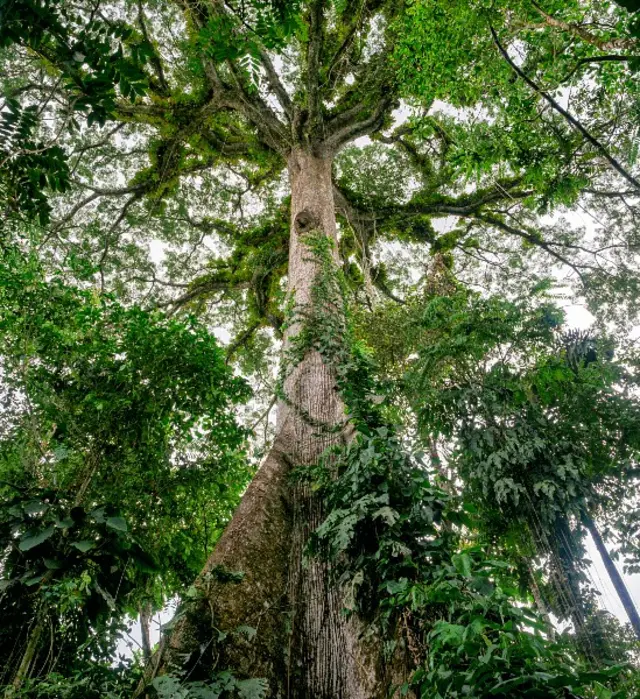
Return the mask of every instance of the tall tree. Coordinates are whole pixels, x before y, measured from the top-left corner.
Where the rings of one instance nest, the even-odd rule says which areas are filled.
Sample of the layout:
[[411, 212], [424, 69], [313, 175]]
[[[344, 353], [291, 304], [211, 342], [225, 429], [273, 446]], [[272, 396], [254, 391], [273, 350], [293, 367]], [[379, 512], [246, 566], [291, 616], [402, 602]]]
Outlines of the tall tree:
[[[613, 362], [613, 345], [577, 331], [561, 332], [562, 312], [547, 303], [532, 309], [530, 297], [514, 303], [495, 298], [479, 299], [460, 291], [447, 298], [435, 298], [428, 307], [420, 325], [432, 336], [416, 365], [423, 379], [412, 387], [412, 399], [419, 412], [422, 428], [431, 431], [434, 439], [454, 436], [452, 460], [473, 500], [486, 511], [483, 520], [491, 535], [530, 559], [547, 560], [552, 609], [558, 617], [571, 619], [592, 659], [607, 651], [600, 638], [593, 600], [586, 583], [582, 524], [591, 533], [634, 629], [638, 615], [629, 594], [608, 553], [591, 513], [600, 505], [613, 510], [612, 494], [626, 491], [638, 452], [636, 425], [639, 407], [631, 389], [636, 379], [625, 366], [625, 357]], [[504, 516], [513, 526], [505, 527]]]
[[[240, 301], [244, 314], [223, 303], [235, 334], [229, 358], [266, 326], [282, 337], [284, 373], [278, 391], [278, 416], [274, 443], [199, 579], [197, 601], [187, 606], [155, 660], [149, 674], [183, 668], [195, 680], [217, 663], [242, 675], [266, 677], [273, 695], [369, 697], [385, 692], [397, 668], [384, 661], [380, 639], [363, 639], [361, 619], [343, 614], [342, 591], [332, 583], [329, 563], [317, 557], [302, 565], [307, 536], [326, 518], [323, 503], [307, 484], [289, 482], [294, 466], [315, 466], [328, 448], [352, 440], [354, 405], [345, 404], [342, 365], [333, 355], [347, 328], [334, 277], [338, 266], [369, 303], [376, 289], [397, 298], [384, 267], [371, 256], [375, 236], [425, 244], [442, 254], [454, 250], [471, 259], [487, 254], [525, 273], [528, 249], [569, 270], [588, 291], [615, 278], [623, 291], [635, 283], [616, 249], [610, 252], [559, 223], [539, 226], [535, 216], [577, 202], [581, 189], [609, 181], [638, 189], [632, 162], [623, 162], [632, 115], [615, 111], [619, 96], [635, 97], [625, 10], [606, 4], [614, 25], [585, 29], [602, 3], [556, 3], [544, 10], [529, 2], [468, 3], [428, 0], [418, 3], [366, 2], [243, 3], [184, 0], [174, 3], [6, 3], [0, 35], [6, 54], [4, 122], [10, 148], [0, 164], [7, 213], [24, 209], [24, 182], [72, 192], [39, 218], [45, 229], [34, 236], [45, 264], [131, 299], [145, 293], [174, 312], [197, 303]], [[567, 44], [580, 50], [567, 83], [576, 87], [578, 116], [550, 102], [548, 94], [565, 86], [554, 58]], [[145, 247], [155, 238], [170, 243], [190, 239], [189, 249], [166, 254], [168, 278], [158, 276]], [[601, 67], [599, 103], [587, 101], [593, 63]], [[451, 216], [457, 221], [448, 233], [436, 229], [431, 220]], [[401, 98], [415, 105], [412, 118], [402, 123]], [[526, 59], [520, 66], [508, 52], [525, 43]], [[376, 141], [358, 150], [347, 147], [365, 136]], [[41, 119], [42, 139], [32, 137], [37, 117]], [[599, 61], [609, 51], [622, 60]]]

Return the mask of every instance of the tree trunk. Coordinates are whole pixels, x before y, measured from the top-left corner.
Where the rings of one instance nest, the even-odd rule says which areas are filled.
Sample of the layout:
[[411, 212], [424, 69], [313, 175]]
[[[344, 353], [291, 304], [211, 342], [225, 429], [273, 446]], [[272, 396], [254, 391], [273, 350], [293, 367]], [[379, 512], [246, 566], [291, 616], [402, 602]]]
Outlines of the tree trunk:
[[530, 559], [526, 561], [528, 570], [532, 593], [538, 612], [544, 621], [547, 627], [547, 633], [549, 638], [552, 642], [555, 641], [556, 631], [550, 617], [548, 609], [538, 583], [535, 569]]
[[139, 607], [139, 615], [141, 631], [141, 644], [145, 663], [147, 663], [151, 660], [152, 648], [150, 634], [150, 629], [152, 618], [152, 607], [150, 602], [142, 602]]
[[555, 601], [552, 607], [555, 614], [561, 619], [570, 619], [573, 624], [577, 642], [587, 661], [595, 666], [603, 656], [604, 640], [598, 617], [594, 614], [585, 600], [580, 585], [581, 574], [576, 565], [575, 541], [566, 515], [558, 515], [550, 526], [543, 524], [538, 515], [533, 501], [529, 497], [526, 517], [538, 554], [543, 557], [549, 556], [551, 583], [555, 593]]
[[[229, 669], [239, 677], [265, 677], [269, 680], [270, 696], [297, 699], [363, 699], [386, 695], [383, 683], [378, 680], [378, 653], [366, 648], [359, 635], [359, 621], [342, 615], [343, 601], [339, 588], [332, 584], [329, 564], [316, 558], [303, 565], [303, 553], [309, 534], [323, 521], [323, 505], [308, 487], [289, 479], [293, 467], [314, 465], [328, 446], [349, 437], [342, 403], [337, 391], [335, 374], [313, 348], [294, 360], [284, 381], [284, 399], [279, 403], [275, 443], [245, 494], [237, 510], [196, 583], [202, 599], [185, 604], [170, 636], [164, 640], [146, 679], [159, 672], [170, 673], [177, 667], [187, 670], [190, 679], [207, 678], [212, 668]], [[296, 310], [311, 310], [314, 283], [321, 267], [304, 240], [307, 234], [324, 235], [334, 243], [332, 255], [337, 262], [337, 237], [330, 159], [317, 157], [304, 150], [293, 150], [288, 163], [291, 188], [291, 226], [288, 281], [290, 295]], [[283, 362], [291, 351], [302, 321], [294, 320], [285, 334]], [[229, 570], [245, 574], [241, 581], [229, 582]]]
[[[299, 484], [293, 488], [293, 519], [289, 590], [292, 617], [291, 648], [287, 696], [302, 698], [332, 699], [338, 697], [361, 699], [374, 696], [376, 688], [375, 653], [368, 653], [359, 637], [359, 624], [355, 616], [347, 621], [342, 612], [344, 605], [341, 590], [331, 581], [330, 565], [316, 558], [301, 566], [308, 535], [323, 522], [325, 513], [321, 502], [306, 486]], [[284, 385], [289, 404], [281, 406], [282, 419], [290, 422], [293, 439], [287, 447], [295, 465], [308, 466], [315, 464], [326, 449], [337, 442], [348, 438], [344, 407], [337, 391], [335, 371], [325, 365], [318, 351], [310, 351], [292, 371]], [[337, 236], [331, 174], [331, 162], [297, 150], [291, 155], [289, 164], [292, 198], [291, 208], [292, 218], [289, 270], [289, 291], [294, 297], [296, 307], [311, 309], [313, 283], [319, 272], [318, 263], [304, 242], [304, 235], [316, 231], [332, 240], [333, 262], [337, 264]], [[294, 323], [289, 334], [294, 338], [299, 329]], [[290, 342], [285, 338], [285, 353]]]
[[556, 519], [551, 538], [551, 553], [556, 565], [556, 572], [559, 586], [564, 590], [566, 600], [569, 606], [569, 615], [573, 622], [577, 640], [586, 659], [595, 667], [599, 666], [606, 657], [606, 643], [599, 617], [595, 614], [591, 604], [585, 599], [581, 589], [580, 581], [581, 575], [576, 565], [577, 557], [572, 533], [566, 516], [559, 515]]
[[591, 534], [609, 575], [611, 581], [626, 612], [636, 636], [640, 641], [640, 617], [627, 588], [607, 549], [595, 523], [588, 513], [582, 513], [582, 522]]
[[41, 609], [34, 618], [33, 625], [28, 629], [27, 644], [19, 666], [12, 681], [11, 685], [6, 688], [5, 695], [5, 699], [9, 699], [19, 694], [19, 691], [25, 681], [30, 675], [33, 669], [33, 664], [38, 654], [38, 646], [44, 629], [45, 621], [44, 613]]

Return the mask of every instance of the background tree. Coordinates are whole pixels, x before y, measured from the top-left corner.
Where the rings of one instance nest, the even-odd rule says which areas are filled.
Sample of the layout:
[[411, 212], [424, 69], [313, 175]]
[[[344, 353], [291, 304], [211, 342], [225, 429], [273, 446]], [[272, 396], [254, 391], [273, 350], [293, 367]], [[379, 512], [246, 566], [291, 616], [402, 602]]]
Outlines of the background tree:
[[[248, 396], [245, 383], [232, 377], [212, 336], [195, 322], [178, 323], [133, 307], [126, 310], [111, 297], [67, 287], [57, 278], [45, 280], [35, 260], [26, 259], [17, 248], [5, 244], [1, 263], [0, 322], [2, 329], [2, 380], [4, 409], [0, 445], [3, 625], [0, 637], [3, 680], [18, 689], [28, 677], [50, 671], [99, 677], [107, 670], [127, 613], [137, 615], [140, 604], [159, 606], [193, 580], [231, 513], [250, 472], [241, 450], [244, 434], [235, 422], [231, 406]], [[97, 688], [82, 682], [77, 690], [87, 693]], [[96, 659], [107, 664], [92, 669]]]
[[637, 458], [638, 405], [634, 397], [635, 373], [630, 373], [623, 358], [613, 362], [612, 344], [577, 332], [561, 333], [562, 314], [544, 302], [531, 308], [529, 300], [516, 302], [471, 297], [464, 291], [454, 296], [434, 299], [427, 308], [421, 324], [430, 339], [414, 369], [423, 377], [411, 388], [422, 428], [431, 432], [431, 440], [456, 437], [450, 461], [474, 501], [484, 512], [482, 519], [490, 536], [525, 558], [546, 561], [550, 605], [557, 617], [571, 618], [577, 631], [589, 627], [595, 638], [583, 640], [587, 654], [605, 653], [593, 614], [594, 601], [586, 583], [583, 543], [584, 526], [592, 535], [637, 635], [639, 615], [606, 549], [592, 515], [605, 508], [611, 513], [617, 500], [624, 501]]

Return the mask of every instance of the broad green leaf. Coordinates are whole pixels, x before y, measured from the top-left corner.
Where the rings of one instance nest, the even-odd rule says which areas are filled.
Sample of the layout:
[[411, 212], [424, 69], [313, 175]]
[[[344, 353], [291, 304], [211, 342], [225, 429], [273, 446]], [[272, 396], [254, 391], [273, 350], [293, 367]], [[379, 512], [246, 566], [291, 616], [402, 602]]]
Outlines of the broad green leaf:
[[237, 682], [236, 686], [238, 694], [241, 699], [266, 699], [268, 690], [268, 684], [266, 680], [261, 678], [253, 678], [251, 679], [243, 680]]
[[127, 523], [124, 518], [120, 517], [108, 517], [106, 520], [106, 526], [118, 531], [126, 532], [128, 529]]
[[18, 546], [21, 551], [27, 551], [42, 544], [52, 536], [55, 532], [55, 527], [50, 527], [34, 534], [25, 535], [19, 542]]
[[472, 562], [470, 556], [465, 553], [453, 555], [452, 557], [452, 561], [455, 568], [460, 574], [466, 578], [470, 578], [472, 574]]
[[96, 542], [91, 540], [81, 540], [70, 543], [72, 544], [70, 545], [77, 549], [83, 553], [85, 553], [95, 548], [96, 546]]

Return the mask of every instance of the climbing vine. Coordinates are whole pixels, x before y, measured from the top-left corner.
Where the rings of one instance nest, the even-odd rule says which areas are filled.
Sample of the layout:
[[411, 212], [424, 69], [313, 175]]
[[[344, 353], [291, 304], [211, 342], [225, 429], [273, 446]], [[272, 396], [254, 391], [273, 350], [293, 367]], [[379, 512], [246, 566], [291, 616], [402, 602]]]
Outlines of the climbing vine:
[[309, 308], [291, 311], [291, 321], [301, 324], [288, 352], [286, 366], [291, 367], [311, 350], [319, 352], [325, 363], [335, 371], [336, 383], [356, 434], [347, 444], [331, 446], [316, 465], [295, 471], [298, 478], [307, 479], [326, 504], [327, 517], [310, 538], [306, 555], [327, 557], [335, 561], [336, 583], [345, 591], [345, 613], [357, 613], [384, 637], [387, 661], [392, 665], [396, 652], [407, 658], [412, 671], [396, 689], [403, 695], [412, 690], [420, 696], [533, 696], [556, 697], [595, 691], [597, 696], [626, 697], [623, 688], [613, 694], [606, 686], [623, 682], [624, 668], [616, 665], [593, 673], [568, 641], [551, 642], [546, 621], [526, 606], [517, 571], [511, 563], [492, 558], [488, 546], [473, 533], [477, 528], [476, 507], [434, 485], [423, 452], [412, 452], [401, 432], [385, 415], [385, 386], [375, 378], [375, 365], [365, 347], [354, 338], [346, 298], [345, 283], [331, 256], [331, 241], [310, 235], [305, 241], [318, 269]]

